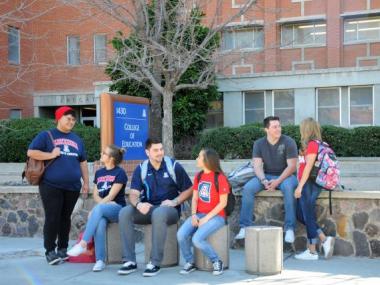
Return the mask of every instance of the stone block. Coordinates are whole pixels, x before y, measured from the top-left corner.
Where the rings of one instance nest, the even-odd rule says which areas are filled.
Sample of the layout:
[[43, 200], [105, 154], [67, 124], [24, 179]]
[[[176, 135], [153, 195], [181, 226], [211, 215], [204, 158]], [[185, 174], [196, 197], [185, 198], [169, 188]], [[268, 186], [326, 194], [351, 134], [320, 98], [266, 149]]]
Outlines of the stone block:
[[352, 218], [354, 225], [355, 229], [359, 229], [362, 230], [368, 221], [369, 217], [367, 213], [365, 212], [362, 212], [358, 213], [354, 213], [352, 217]]
[[[177, 239], [177, 235], [178, 225], [174, 224], [167, 227], [167, 236], [164, 247], [164, 254], [163, 259], [161, 263], [161, 267], [166, 267], [175, 266], [179, 264], [179, 252]], [[148, 263], [150, 260], [152, 245], [152, 224], [148, 225], [144, 225], [144, 247], [145, 263]]]
[[[209, 236], [208, 241], [223, 262], [225, 269], [229, 268], [229, 243], [230, 245], [229, 236], [229, 225], [225, 225], [213, 234]], [[213, 267], [211, 261], [203, 254], [201, 250], [194, 248], [195, 256], [195, 264], [199, 270], [208, 271], [212, 271]]]
[[354, 231], [353, 236], [353, 238], [355, 246], [355, 255], [358, 256], [362, 256], [369, 257], [370, 255], [369, 244], [366, 235], [363, 233], [358, 231]]
[[245, 264], [246, 272], [251, 274], [264, 275], [280, 274], [283, 268], [283, 232], [281, 227], [260, 226], [246, 227], [245, 248]]
[[335, 242], [334, 251], [333, 255], [348, 256], [350, 256], [354, 254], [354, 249], [353, 245], [349, 242], [345, 240], [337, 238]]
[[119, 226], [118, 223], [108, 223], [106, 233], [106, 262], [109, 263], [121, 263], [122, 259], [122, 246], [120, 236]]

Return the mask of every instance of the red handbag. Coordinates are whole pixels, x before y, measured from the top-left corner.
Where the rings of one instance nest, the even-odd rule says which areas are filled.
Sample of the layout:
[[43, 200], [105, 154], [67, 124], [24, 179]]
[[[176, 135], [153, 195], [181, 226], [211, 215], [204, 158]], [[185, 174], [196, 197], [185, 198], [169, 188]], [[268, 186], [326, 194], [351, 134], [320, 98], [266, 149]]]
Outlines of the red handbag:
[[[87, 245], [87, 250], [83, 253], [78, 256], [69, 256], [68, 262], [77, 263], [94, 263], [96, 262], [95, 251], [95, 246], [93, 238], [92, 238], [90, 242]], [[81, 241], [83, 236], [83, 232], [81, 232], [77, 240], [77, 244]]]

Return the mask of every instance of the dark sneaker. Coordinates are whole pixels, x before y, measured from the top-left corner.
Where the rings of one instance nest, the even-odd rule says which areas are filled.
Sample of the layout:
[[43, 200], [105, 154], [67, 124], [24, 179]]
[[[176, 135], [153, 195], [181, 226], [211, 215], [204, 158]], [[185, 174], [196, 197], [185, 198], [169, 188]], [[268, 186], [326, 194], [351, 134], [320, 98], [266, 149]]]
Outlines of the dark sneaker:
[[68, 260], [69, 256], [67, 254], [67, 249], [63, 248], [62, 249], [58, 249], [57, 252], [58, 257], [60, 257], [62, 261], [64, 261]]
[[223, 273], [223, 262], [220, 260], [213, 262], [213, 270], [212, 274], [215, 275], [219, 275]]
[[49, 252], [48, 252], [45, 254], [47, 262], [50, 264], [48, 265], [56, 265], [60, 263], [61, 261], [61, 259], [54, 250]]
[[152, 264], [153, 263], [149, 262], [146, 267], [146, 269], [143, 274], [144, 277], [151, 277], [157, 275], [160, 271], [160, 267]]
[[196, 270], [197, 269], [194, 263], [191, 263], [187, 262], [184, 266], [184, 267], [180, 272], [180, 274], [188, 274]]
[[127, 262], [125, 262], [122, 267], [118, 270], [118, 274], [122, 275], [126, 275], [136, 271], [137, 269], [137, 264], [133, 262], [129, 261]]

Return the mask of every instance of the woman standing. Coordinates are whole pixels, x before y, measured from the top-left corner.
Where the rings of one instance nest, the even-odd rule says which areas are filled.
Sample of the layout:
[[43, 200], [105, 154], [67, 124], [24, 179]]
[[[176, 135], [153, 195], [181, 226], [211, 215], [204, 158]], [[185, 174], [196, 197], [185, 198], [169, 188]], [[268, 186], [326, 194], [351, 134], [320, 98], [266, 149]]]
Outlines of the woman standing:
[[[38, 134], [33, 140], [29, 146], [27, 153], [28, 157], [38, 160], [53, 160], [46, 169], [39, 185], [39, 190], [45, 214], [45, 219], [43, 231], [44, 240], [45, 254], [47, 261], [50, 265], [55, 265], [68, 258], [66, 252], [68, 244], [70, 227], [71, 227], [71, 215], [79, 195], [81, 189], [87, 195], [89, 188], [89, 179], [86, 154], [83, 142], [72, 130], [76, 122], [75, 112], [72, 108], [64, 106], [57, 109], [55, 113], [55, 118], [57, 122], [57, 127], [48, 131], [44, 131]], [[82, 187], [81, 178], [83, 179], [83, 185]]]
[[186, 262], [183, 269], [179, 272], [182, 274], [187, 274], [195, 270], [194, 257], [191, 248], [192, 244], [199, 249], [209, 258], [213, 265], [213, 275], [219, 275], [223, 273], [223, 263], [219, 258], [217, 254], [207, 240], [209, 236], [225, 225], [226, 214], [224, 209], [227, 204], [228, 195], [230, 191], [229, 184], [220, 166], [220, 160], [218, 155], [214, 149], [205, 148], [201, 150], [196, 161], [198, 166], [201, 170], [196, 176], [194, 180], [192, 203], [192, 215], [186, 220], [177, 233], [177, 237], [181, 252]]
[[94, 272], [102, 271], [105, 267], [105, 243], [106, 227], [108, 222], [118, 222], [119, 211], [126, 205], [125, 196], [125, 189], [127, 181], [127, 176], [124, 170], [118, 166], [123, 160], [124, 149], [118, 147], [114, 145], [110, 145], [102, 152], [101, 159], [105, 166], [95, 172], [93, 196], [94, 200], [97, 204], [90, 213], [88, 221], [81, 241], [68, 251], [68, 256], [77, 256], [86, 251], [87, 245], [94, 236], [95, 240], [95, 248], [96, 262], [93, 268]]
[[322, 246], [324, 251], [324, 255], [326, 259], [332, 257], [335, 238], [330, 236], [326, 237], [322, 230], [318, 225], [315, 210], [316, 201], [321, 192], [322, 188], [310, 179], [310, 174], [318, 155], [319, 144], [322, 140], [321, 131], [318, 122], [311, 118], [306, 118], [301, 122], [300, 127], [302, 151], [303, 156], [301, 156], [298, 175], [299, 183], [294, 194], [297, 199], [297, 219], [306, 226], [307, 236], [309, 244], [307, 249], [300, 254], [295, 255], [295, 259], [306, 260], [318, 260], [318, 254], [316, 250], [316, 246], [318, 239], [322, 242]]

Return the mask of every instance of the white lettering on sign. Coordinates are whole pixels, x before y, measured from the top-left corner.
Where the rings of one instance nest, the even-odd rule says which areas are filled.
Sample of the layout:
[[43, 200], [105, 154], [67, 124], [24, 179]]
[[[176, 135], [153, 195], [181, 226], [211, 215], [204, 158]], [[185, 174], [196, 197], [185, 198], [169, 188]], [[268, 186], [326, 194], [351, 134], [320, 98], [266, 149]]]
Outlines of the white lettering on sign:
[[126, 123], [124, 125], [124, 130], [129, 131], [139, 131], [139, 125], [133, 125]]
[[141, 148], [143, 145], [141, 141], [124, 141], [123, 139], [122, 143], [122, 147], [125, 148]]
[[126, 108], [118, 107], [116, 109], [116, 114], [121, 115], [126, 115], [127, 113], [127, 112]]

